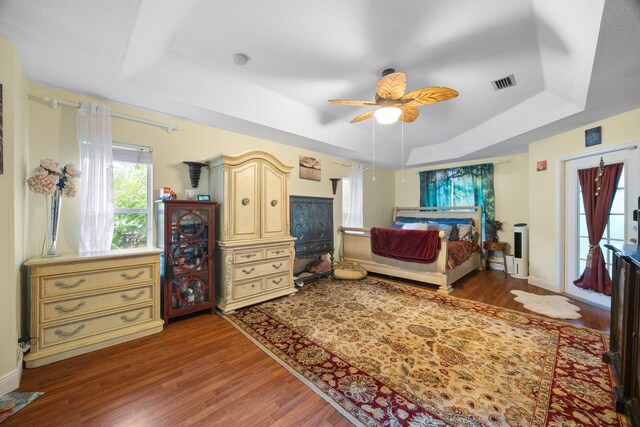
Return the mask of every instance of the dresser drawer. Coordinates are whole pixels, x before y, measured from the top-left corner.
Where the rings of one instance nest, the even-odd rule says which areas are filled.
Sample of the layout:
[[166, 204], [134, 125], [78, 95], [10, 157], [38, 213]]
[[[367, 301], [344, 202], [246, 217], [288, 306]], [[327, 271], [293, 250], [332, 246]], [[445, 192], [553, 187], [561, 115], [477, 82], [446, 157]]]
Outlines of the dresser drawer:
[[153, 303], [149, 305], [137, 308], [129, 309], [125, 309], [115, 313], [90, 318], [52, 326], [42, 326], [40, 337], [40, 348], [44, 348], [87, 338], [110, 331], [117, 330], [153, 320], [154, 307]]
[[94, 295], [63, 300], [45, 302], [40, 304], [40, 323], [56, 320], [63, 319], [121, 306], [124, 307], [143, 302], [152, 301], [154, 297], [154, 284], [150, 283], [145, 285]]
[[288, 272], [290, 268], [289, 258], [280, 258], [278, 259], [274, 259], [267, 262], [260, 263], [235, 267], [234, 272], [234, 280], [241, 280], [246, 279], [283, 272]]
[[239, 263], [243, 263], [262, 260], [264, 259], [264, 253], [263, 249], [249, 249], [247, 250], [240, 250], [234, 251], [234, 263], [238, 264]]
[[291, 285], [291, 278], [289, 273], [279, 275], [275, 276], [271, 276], [264, 278], [265, 285], [265, 289], [267, 290], [278, 289], [276, 288], [286, 287]]
[[282, 257], [288, 254], [290, 250], [290, 246], [288, 245], [285, 245], [281, 246], [273, 247], [265, 249], [267, 259]]
[[116, 269], [91, 271], [64, 275], [50, 276], [42, 278], [41, 297], [44, 298], [54, 296], [59, 296], [98, 289], [110, 285], [118, 284], [139, 283], [149, 281], [155, 279], [154, 265], [149, 264]]
[[249, 297], [261, 293], [264, 289], [264, 285], [263, 280], [260, 278], [251, 281], [239, 283], [235, 283], [233, 287], [233, 300]]

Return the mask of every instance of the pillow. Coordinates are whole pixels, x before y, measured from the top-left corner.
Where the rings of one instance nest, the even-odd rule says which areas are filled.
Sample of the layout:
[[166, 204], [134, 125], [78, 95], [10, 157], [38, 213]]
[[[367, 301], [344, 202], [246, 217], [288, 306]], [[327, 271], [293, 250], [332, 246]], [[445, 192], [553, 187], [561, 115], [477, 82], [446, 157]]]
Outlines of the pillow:
[[409, 230], [428, 230], [429, 228], [427, 224], [421, 223], [407, 223], [402, 226], [402, 229]]
[[392, 224], [391, 228], [394, 229], [402, 229], [405, 223], [397, 221], [396, 221]]
[[434, 230], [443, 231], [445, 232], [445, 236], [447, 240], [451, 240], [452, 231], [453, 227], [451, 225], [443, 224], [438, 223], [429, 221], [427, 224], [428, 224], [429, 229]]
[[317, 274], [327, 273], [331, 271], [331, 265], [330, 261], [324, 260], [318, 260], [312, 262], [307, 265], [306, 270], [307, 271], [312, 273]]
[[367, 271], [358, 264], [354, 262], [337, 262], [334, 267], [334, 278], [338, 279], [351, 280], [356, 280], [361, 279], [367, 276]]
[[473, 235], [473, 228], [471, 224], [456, 224], [456, 227], [458, 231], [459, 240], [465, 240], [472, 241]]

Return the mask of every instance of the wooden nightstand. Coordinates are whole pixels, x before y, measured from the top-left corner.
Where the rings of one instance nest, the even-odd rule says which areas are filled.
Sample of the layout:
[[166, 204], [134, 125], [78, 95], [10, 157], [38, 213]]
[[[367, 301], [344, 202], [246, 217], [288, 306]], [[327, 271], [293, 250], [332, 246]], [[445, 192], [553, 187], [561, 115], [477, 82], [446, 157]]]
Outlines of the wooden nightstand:
[[503, 255], [503, 259], [504, 271], [507, 275], [506, 251], [508, 243], [506, 242], [502, 242], [484, 241], [484, 269], [486, 270], [487, 268], [489, 257], [488, 258], [489, 251], [501, 251]]

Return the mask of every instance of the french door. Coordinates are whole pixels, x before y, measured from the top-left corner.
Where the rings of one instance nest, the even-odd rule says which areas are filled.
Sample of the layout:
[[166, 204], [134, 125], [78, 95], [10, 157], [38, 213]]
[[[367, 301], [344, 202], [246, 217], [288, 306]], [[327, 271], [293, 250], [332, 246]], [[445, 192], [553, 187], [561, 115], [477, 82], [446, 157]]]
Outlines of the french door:
[[606, 164], [623, 163], [624, 167], [613, 202], [608, 222], [600, 242], [607, 268], [611, 275], [612, 269], [612, 253], [602, 246], [609, 244], [620, 247], [631, 238], [635, 236], [634, 225], [631, 214], [637, 201], [639, 190], [639, 150], [623, 150], [571, 160], [565, 163], [565, 221], [565, 240], [566, 244], [565, 265], [565, 292], [573, 296], [598, 306], [609, 308], [611, 303], [609, 297], [593, 291], [580, 288], [574, 285], [573, 281], [579, 277], [586, 265], [589, 248], [588, 234], [581, 187], [578, 178], [578, 170], [589, 168], [598, 167], [601, 157]]

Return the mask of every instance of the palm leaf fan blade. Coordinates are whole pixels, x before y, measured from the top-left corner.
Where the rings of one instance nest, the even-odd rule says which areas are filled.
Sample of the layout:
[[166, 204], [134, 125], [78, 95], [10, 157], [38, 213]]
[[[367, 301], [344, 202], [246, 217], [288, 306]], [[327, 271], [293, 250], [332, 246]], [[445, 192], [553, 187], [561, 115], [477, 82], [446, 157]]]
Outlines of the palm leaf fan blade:
[[376, 92], [377, 96], [383, 99], [391, 99], [393, 100], [400, 99], [403, 95], [406, 88], [406, 75], [401, 72], [395, 72], [382, 77], [378, 81], [376, 85]]
[[443, 101], [454, 98], [458, 96], [458, 92], [452, 89], [444, 87], [427, 87], [410, 92], [402, 96], [401, 100], [405, 106], [417, 106], [429, 104]]
[[377, 105], [374, 101], [358, 100], [348, 100], [338, 99], [336, 100], [329, 100], [328, 102], [341, 105], [358, 106]]
[[419, 114], [419, 110], [417, 108], [410, 106], [404, 105], [400, 107], [402, 111], [401, 120], [406, 123], [410, 123], [414, 121], [418, 118]]
[[351, 121], [350, 123], [354, 123], [362, 121], [368, 119], [372, 117], [376, 110], [371, 110], [369, 111], [364, 113], [358, 116], [352, 120]]

